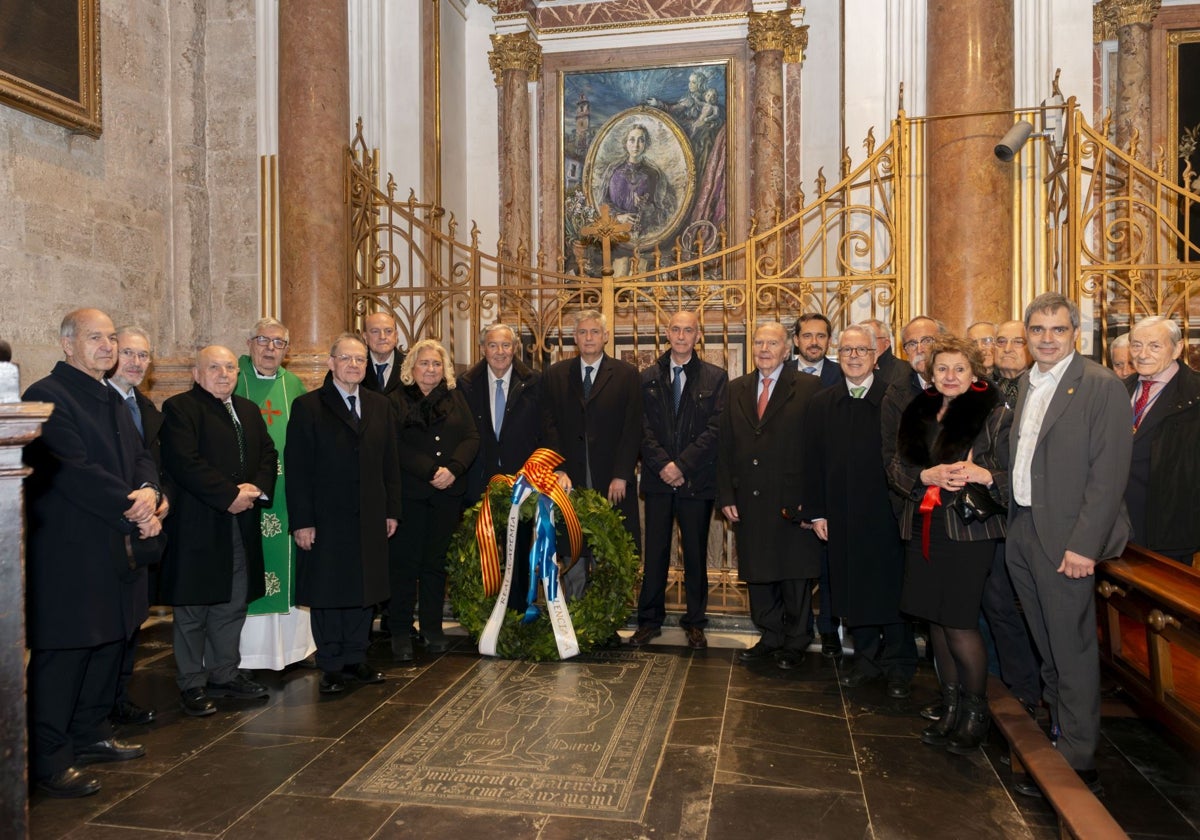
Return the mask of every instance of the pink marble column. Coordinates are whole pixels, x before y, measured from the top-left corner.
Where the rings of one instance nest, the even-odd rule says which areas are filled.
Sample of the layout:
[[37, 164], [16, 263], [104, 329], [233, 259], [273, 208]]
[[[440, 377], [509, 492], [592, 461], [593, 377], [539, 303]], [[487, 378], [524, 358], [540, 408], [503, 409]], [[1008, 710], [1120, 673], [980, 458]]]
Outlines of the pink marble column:
[[528, 260], [532, 235], [531, 209], [533, 205], [528, 81], [540, 77], [541, 50], [529, 33], [517, 33], [510, 35], [491, 35], [493, 47], [489, 60], [499, 91], [500, 236], [504, 244], [504, 256], [513, 260], [523, 248]]
[[329, 340], [348, 326], [346, 237], [348, 224], [344, 195], [345, 148], [349, 139], [348, 14], [346, 4], [324, 0], [288, 0], [279, 5], [279, 151], [281, 302], [282, 319], [291, 332], [291, 368], [316, 366], [327, 352]]
[[[992, 152], [997, 139], [1013, 124], [1011, 115], [933, 120], [927, 124], [927, 312], [961, 335], [976, 320], [1005, 320], [1012, 312], [1012, 165], [999, 162]], [[1013, 0], [928, 0], [928, 113], [935, 116], [1013, 108]]]
[[1115, 18], [1118, 45], [1115, 113], [1116, 143], [1120, 149], [1129, 149], [1136, 133], [1138, 141], [1135, 157], [1144, 162], [1148, 162], [1151, 136], [1151, 70], [1150, 29], [1160, 7], [1160, 0], [1108, 0], [1109, 11]]
[[790, 15], [785, 12], [750, 12], [748, 42], [753, 52], [753, 75], [751, 133], [751, 164], [752, 206], [757, 216], [759, 232], [775, 224], [777, 214], [783, 216], [784, 178], [783, 69], [784, 52], [791, 38]]

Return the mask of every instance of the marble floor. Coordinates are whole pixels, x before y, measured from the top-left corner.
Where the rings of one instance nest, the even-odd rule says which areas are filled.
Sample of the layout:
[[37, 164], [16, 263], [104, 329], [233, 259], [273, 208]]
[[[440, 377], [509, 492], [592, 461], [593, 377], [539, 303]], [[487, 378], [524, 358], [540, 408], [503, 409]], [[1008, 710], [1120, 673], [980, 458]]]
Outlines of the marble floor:
[[[388, 675], [385, 684], [357, 686], [336, 699], [319, 695], [317, 671], [256, 672], [272, 695], [264, 701], [217, 700], [218, 714], [194, 720], [178, 710], [168, 621], [147, 628], [131, 692], [135, 700], [159, 711], [149, 727], [125, 727], [119, 735], [146, 745], [144, 759], [94, 768], [104, 788], [94, 797], [64, 802], [35, 795], [31, 803], [32, 837], [143, 840], [174, 838], [451, 838], [512, 836], [538, 840], [598, 840], [768, 838], [1056, 838], [1055, 817], [1045, 803], [1010, 792], [1011, 775], [997, 742], [967, 758], [922, 745], [916, 737], [924, 723], [915, 712], [936, 694], [932, 670], [923, 666], [908, 700], [890, 700], [880, 683], [847, 690], [838, 686], [836, 665], [813, 651], [796, 671], [737, 664], [736, 652], [747, 640], [736, 633], [711, 633], [708, 651], [688, 651], [676, 629], [645, 649], [532, 667], [479, 659], [464, 636], [446, 655], [418, 655], [411, 667], [390, 664], [386, 640], [372, 647], [373, 663]], [[1132, 838], [1200, 838], [1200, 760], [1171, 737], [1107, 698], [1099, 761], [1109, 811]]]

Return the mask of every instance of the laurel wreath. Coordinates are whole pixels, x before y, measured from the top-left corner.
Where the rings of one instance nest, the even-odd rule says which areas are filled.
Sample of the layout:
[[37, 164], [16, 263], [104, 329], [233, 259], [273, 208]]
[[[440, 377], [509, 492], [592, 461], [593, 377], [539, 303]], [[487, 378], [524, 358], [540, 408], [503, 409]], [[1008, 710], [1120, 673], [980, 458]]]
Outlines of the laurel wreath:
[[[598, 492], [577, 488], [569, 495], [580, 524], [586, 549], [590, 549], [595, 563], [584, 595], [569, 603], [569, 611], [581, 652], [589, 652], [608, 640], [625, 622], [638, 579], [639, 565], [633, 539], [622, 523], [622, 518]], [[466, 512], [451, 541], [447, 557], [447, 580], [451, 606], [459, 622], [476, 641], [490, 616], [495, 598], [484, 594], [475, 529], [483, 499]], [[534, 623], [522, 624], [520, 611], [507, 610], [498, 641], [497, 653], [502, 658], [541, 661], [559, 659], [552, 627], [544, 612]], [[490, 488], [485, 499], [491, 505], [498, 547], [505, 546], [512, 489], [498, 484]], [[534, 519], [536, 491], [523, 504], [519, 516], [522, 522]], [[561, 517], [555, 518], [560, 537], [566, 537]], [[515, 562], [526, 562], [526, 558], [518, 557]]]

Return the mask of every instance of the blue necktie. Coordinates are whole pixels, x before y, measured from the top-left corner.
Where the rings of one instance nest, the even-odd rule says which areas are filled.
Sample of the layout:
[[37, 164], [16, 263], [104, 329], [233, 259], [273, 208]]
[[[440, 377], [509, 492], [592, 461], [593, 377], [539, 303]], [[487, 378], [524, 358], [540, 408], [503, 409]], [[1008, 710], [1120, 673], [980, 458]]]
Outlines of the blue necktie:
[[496, 391], [494, 401], [494, 431], [496, 439], [499, 440], [504, 414], [506, 402], [504, 387], [504, 381], [501, 379], [496, 379]]
[[382, 389], [385, 383], [385, 372], [388, 366], [388, 363], [377, 363], [375, 366], [378, 385]]
[[356, 407], [356, 402], [357, 400], [356, 395], [348, 395], [346, 399], [348, 401], [350, 417], [352, 425], [357, 426], [359, 420]]
[[673, 386], [674, 413], [678, 414], [680, 406], [683, 389], [683, 381], [682, 376], [683, 370], [683, 366], [673, 366], [674, 375]]
[[145, 439], [143, 423], [140, 409], [137, 403], [135, 396], [132, 394], [125, 398], [125, 403], [131, 413], [134, 424], [140, 436]]
[[816, 375], [817, 372], [815, 367], [811, 366], [803, 368], [803, 372], [810, 375]]
[[583, 382], [583, 394], [586, 400], [589, 396], [593, 385], [593, 380], [592, 376], [593, 366], [585, 366], [585, 374]]

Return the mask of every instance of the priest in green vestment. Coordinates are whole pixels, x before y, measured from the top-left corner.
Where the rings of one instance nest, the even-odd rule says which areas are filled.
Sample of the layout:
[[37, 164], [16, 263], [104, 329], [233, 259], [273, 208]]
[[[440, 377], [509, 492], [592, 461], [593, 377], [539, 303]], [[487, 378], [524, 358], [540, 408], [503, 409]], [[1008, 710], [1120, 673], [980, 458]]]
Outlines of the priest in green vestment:
[[[280, 670], [292, 663], [305, 659], [315, 651], [308, 611], [296, 606], [294, 597], [295, 549], [288, 522], [285, 480], [286, 462], [280, 454], [273, 505], [260, 512], [265, 574], [265, 595], [249, 604], [241, 638], [241, 667], [245, 669], [263, 669]], [[306, 390], [298, 377], [281, 366], [287, 351], [289, 335], [285, 326], [276, 319], [268, 317], [257, 321], [247, 343], [249, 354], [239, 357], [239, 374], [235, 393], [256, 403], [260, 408], [269, 433], [279, 453], [283, 453], [286, 440], [286, 427], [294, 400]]]

